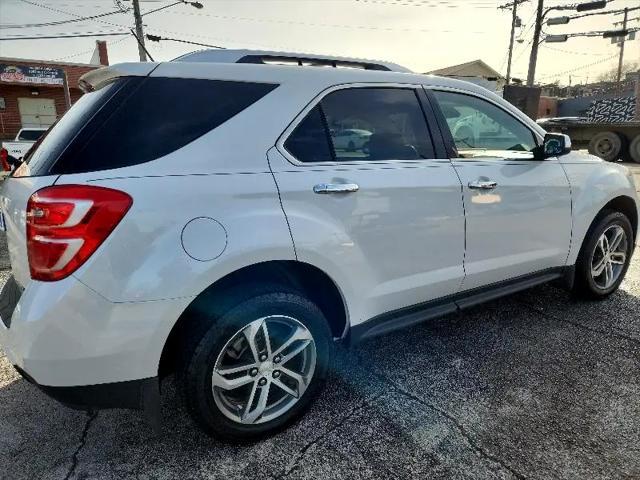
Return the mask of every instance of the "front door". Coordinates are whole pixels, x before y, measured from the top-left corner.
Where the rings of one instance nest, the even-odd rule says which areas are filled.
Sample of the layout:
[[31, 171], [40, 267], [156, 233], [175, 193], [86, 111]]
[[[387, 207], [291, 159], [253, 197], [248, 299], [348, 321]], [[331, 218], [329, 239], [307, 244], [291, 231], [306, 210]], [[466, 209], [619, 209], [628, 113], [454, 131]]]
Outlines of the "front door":
[[298, 259], [320, 267], [339, 284], [347, 301], [352, 324], [360, 323], [377, 315], [455, 293], [463, 279], [464, 221], [460, 182], [448, 158], [437, 158], [416, 87], [342, 87], [329, 93], [318, 103], [309, 106], [268, 156], [290, 226]]
[[529, 127], [497, 104], [474, 95], [451, 91], [432, 90], [447, 123], [458, 154], [452, 160], [462, 182], [466, 217], [466, 242], [464, 291], [470, 289], [565, 265], [569, 249], [572, 225], [570, 187], [563, 168], [557, 158], [534, 160], [531, 150], [539, 140]]

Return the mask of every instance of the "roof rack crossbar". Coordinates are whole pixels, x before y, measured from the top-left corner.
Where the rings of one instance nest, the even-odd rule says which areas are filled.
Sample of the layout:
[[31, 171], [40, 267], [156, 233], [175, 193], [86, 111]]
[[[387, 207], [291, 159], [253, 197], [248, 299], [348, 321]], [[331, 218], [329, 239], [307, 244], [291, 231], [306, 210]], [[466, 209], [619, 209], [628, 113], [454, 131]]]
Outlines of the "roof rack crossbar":
[[392, 71], [386, 65], [370, 62], [362, 62], [354, 60], [343, 61], [339, 60], [327, 59], [320, 57], [303, 57], [287, 56], [265, 55], [246, 55], [237, 60], [237, 63], [262, 64], [277, 63], [296, 63], [300, 66], [304, 66], [308, 65], [315, 66], [324, 66], [336, 68], [361, 68], [367, 70]]

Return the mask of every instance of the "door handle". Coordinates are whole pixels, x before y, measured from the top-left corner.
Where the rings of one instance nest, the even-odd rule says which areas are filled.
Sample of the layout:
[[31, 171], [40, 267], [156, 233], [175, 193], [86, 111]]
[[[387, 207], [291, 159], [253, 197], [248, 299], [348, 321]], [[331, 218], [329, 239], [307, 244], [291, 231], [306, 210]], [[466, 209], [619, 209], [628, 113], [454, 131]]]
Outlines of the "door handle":
[[497, 185], [498, 185], [496, 181], [484, 180], [475, 180], [477, 181], [469, 182], [467, 186], [471, 189], [478, 189], [491, 190], [497, 187]]
[[356, 183], [334, 184], [323, 184], [318, 184], [313, 187], [313, 191], [318, 194], [324, 194], [347, 193], [351, 193], [359, 191], [359, 187]]

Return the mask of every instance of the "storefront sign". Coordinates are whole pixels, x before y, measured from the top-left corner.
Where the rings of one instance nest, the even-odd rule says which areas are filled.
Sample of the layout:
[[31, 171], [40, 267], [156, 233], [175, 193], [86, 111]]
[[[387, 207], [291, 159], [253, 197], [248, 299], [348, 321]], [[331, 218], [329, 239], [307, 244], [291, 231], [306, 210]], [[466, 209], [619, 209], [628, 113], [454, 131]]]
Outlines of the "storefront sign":
[[20, 83], [31, 84], [59, 85], [63, 84], [64, 73], [62, 69], [43, 66], [20, 66], [5, 64], [0, 64], [0, 82]]

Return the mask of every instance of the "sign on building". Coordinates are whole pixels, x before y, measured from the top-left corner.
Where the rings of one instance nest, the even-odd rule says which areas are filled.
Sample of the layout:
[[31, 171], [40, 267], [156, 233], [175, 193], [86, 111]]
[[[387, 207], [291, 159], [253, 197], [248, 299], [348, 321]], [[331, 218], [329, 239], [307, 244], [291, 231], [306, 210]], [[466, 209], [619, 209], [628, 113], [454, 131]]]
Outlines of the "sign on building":
[[57, 85], [63, 85], [64, 74], [63, 69], [43, 66], [20, 66], [5, 64], [0, 64], [0, 82], [34, 84]]

